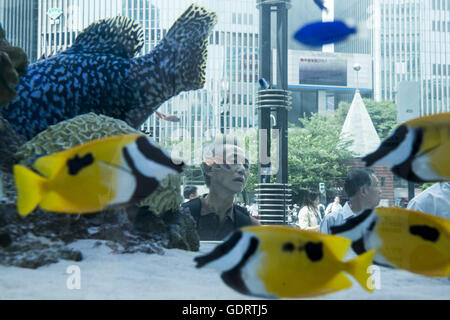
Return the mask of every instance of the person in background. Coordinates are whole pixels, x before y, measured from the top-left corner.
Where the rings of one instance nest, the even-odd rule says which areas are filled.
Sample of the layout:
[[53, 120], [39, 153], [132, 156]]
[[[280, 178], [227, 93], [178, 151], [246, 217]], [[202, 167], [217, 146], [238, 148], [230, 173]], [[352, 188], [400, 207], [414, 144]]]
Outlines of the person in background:
[[292, 210], [292, 212], [293, 216], [297, 217], [300, 209], [299, 205], [296, 203], [294, 203]]
[[297, 226], [301, 228], [301, 229], [318, 231], [320, 226], [321, 221], [320, 214], [318, 207], [319, 203], [319, 194], [313, 191], [309, 191], [305, 199], [305, 205], [301, 209], [298, 215]]
[[320, 232], [326, 233], [330, 233], [330, 227], [343, 224], [346, 219], [359, 213], [363, 210], [374, 208], [379, 204], [381, 195], [381, 190], [379, 186], [378, 179], [375, 175], [373, 170], [369, 168], [363, 168], [352, 171], [348, 175], [344, 183], [344, 190], [349, 198], [342, 209], [329, 213], [331, 214], [326, 215], [320, 226]]
[[183, 204], [182, 207], [188, 208], [190, 212], [197, 224], [197, 231], [201, 240], [222, 240], [233, 231], [239, 228], [255, 224], [259, 224], [257, 220], [252, 218], [249, 212], [245, 207], [234, 204], [235, 196], [243, 190], [247, 181], [249, 173], [249, 163], [244, 150], [238, 142], [237, 138], [223, 135], [218, 137], [211, 143], [206, 146], [203, 151], [203, 160], [201, 167], [207, 187], [209, 188], [209, 193], [196, 198]]
[[433, 185], [413, 198], [409, 203], [407, 207], [409, 209], [423, 212], [442, 217], [450, 219], [450, 182], [441, 182]]
[[185, 200], [184, 202], [186, 202], [195, 198], [198, 196], [197, 191], [197, 187], [193, 186], [186, 186], [184, 189], [183, 193]]
[[340, 197], [338, 196], [337, 195], [334, 199], [334, 201], [328, 205], [325, 211], [325, 216], [335, 211], [342, 209], [342, 205], [340, 203]]

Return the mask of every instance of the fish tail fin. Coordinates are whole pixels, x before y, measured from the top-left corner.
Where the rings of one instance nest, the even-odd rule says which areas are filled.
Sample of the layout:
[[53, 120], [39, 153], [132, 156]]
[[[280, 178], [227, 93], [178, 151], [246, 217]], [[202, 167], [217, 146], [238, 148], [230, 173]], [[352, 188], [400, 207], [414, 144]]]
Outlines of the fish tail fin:
[[375, 252], [375, 250], [371, 250], [361, 255], [360, 255], [354, 259], [349, 261], [345, 263], [345, 270], [356, 279], [361, 286], [369, 292], [373, 292], [374, 290], [370, 277], [371, 275], [369, 267], [373, 264], [373, 260]]
[[44, 196], [45, 192], [44, 186], [47, 179], [46, 179], [29, 169], [23, 166], [19, 165], [15, 165], [13, 168], [15, 184], [18, 192], [17, 199], [17, 205], [18, 211], [21, 216], [25, 216], [32, 212], [35, 208], [42, 200]]
[[149, 54], [132, 59], [132, 73], [141, 83], [139, 88], [149, 88], [144, 94], [144, 103], [136, 107], [132, 118], [126, 120], [133, 126], [138, 126], [165, 101], [183, 91], [196, 90], [203, 87], [206, 77], [206, 69], [208, 37], [217, 21], [217, 14], [193, 3], [186, 10], [175, 22], [161, 41]]
[[[196, 4], [191, 4], [181, 15], [175, 22], [169, 30], [165, 38], [169, 40], [168, 45], [172, 46], [174, 45], [180, 47], [174, 52], [182, 59], [179, 61], [174, 61], [181, 67], [179, 76], [184, 77], [183, 85], [186, 87], [181, 90], [193, 90], [201, 88], [204, 85], [207, 55], [208, 37], [217, 21], [217, 17], [216, 13]], [[179, 54], [180, 50], [184, 54]]]

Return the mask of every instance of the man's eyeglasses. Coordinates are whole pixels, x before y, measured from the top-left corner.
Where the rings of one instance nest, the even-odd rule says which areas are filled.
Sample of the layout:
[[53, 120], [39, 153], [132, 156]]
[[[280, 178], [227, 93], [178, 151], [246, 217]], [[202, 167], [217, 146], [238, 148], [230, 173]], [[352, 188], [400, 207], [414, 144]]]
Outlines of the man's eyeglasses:
[[[225, 161], [222, 157], [216, 156], [213, 156], [205, 158], [204, 162], [210, 166], [220, 167], [225, 170], [229, 170], [236, 167], [237, 166], [243, 164], [244, 167], [247, 171], [249, 167], [249, 162], [246, 158], [243, 162], [245, 163], [241, 163], [236, 159], [233, 161]], [[230, 163], [230, 162], [234, 162], [235, 163]]]

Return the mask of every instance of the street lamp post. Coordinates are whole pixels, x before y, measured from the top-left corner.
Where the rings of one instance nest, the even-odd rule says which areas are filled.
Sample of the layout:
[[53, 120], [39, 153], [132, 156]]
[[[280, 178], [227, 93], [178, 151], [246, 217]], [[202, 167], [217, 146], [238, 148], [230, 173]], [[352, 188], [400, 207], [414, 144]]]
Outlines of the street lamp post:
[[356, 63], [353, 65], [353, 69], [356, 71], [357, 79], [356, 91], [359, 91], [359, 72], [361, 69], [361, 65], [359, 63]]
[[[288, 65], [288, 50], [287, 41], [288, 27], [287, 23], [288, 15], [288, 10], [291, 6], [291, 0], [257, 0], [257, 6], [259, 10], [259, 76], [274, 86], [272, 65], [272, 13], [276, 13], [275, 38], [277, 51], [276, 86], [268, 87], [263, 86], [258, 92], [257, 101], [259, 129], [259, 183], [257, 187], [257, 196], [259, 219], [262, 224], [285, 224], [291, 196], [291, 190], [288, 184], [288, 163], [287, 159], [288, 125], [288, 111], [291, 101], [290, 93], [288, 89], [288, 79], [287, 75]], [[278, 143], [277, 160], [277, 171], [276, 173], [270, 155], [272, 135], [277, 138]], [[272, 114], [277, 127], [272, 126]], [[271, 180], [272, 176], [277, 182]]]

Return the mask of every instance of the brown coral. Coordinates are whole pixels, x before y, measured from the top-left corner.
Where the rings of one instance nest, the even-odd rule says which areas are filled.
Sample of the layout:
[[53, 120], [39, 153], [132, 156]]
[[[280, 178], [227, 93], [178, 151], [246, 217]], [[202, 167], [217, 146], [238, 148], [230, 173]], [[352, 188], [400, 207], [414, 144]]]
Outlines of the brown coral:
[[4, 31], [0, 25], [0, 105], [4, 105], [16, 97], [16, 88], [19, 82], [19, 77], [25, 74], [28, 64], [28, 59], [24, 51], [20, 47], [10, 46], [6, 40]]

